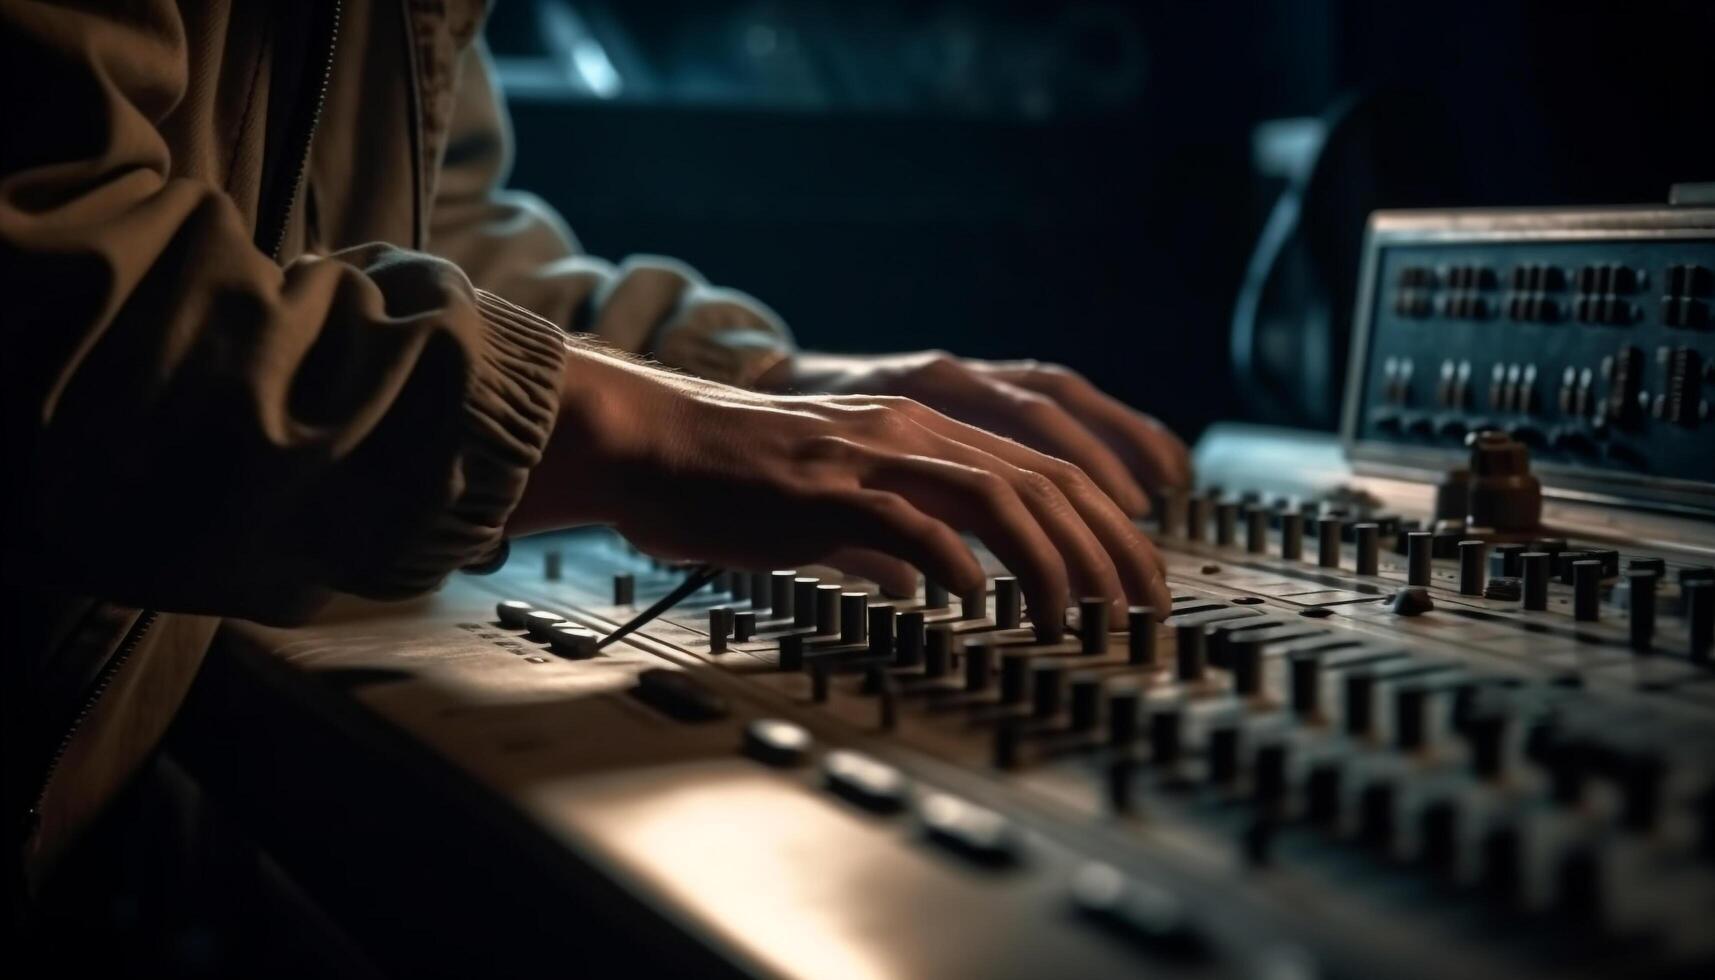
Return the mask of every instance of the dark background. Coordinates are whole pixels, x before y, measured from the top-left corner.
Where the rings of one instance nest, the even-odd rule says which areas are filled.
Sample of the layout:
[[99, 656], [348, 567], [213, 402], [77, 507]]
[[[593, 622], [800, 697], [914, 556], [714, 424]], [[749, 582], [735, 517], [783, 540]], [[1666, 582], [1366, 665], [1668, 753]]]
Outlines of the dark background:
[[1235, 304], [1258, 233], [1285, 188], [1317, 175], [1305, 194], [1308, 295], [1332, 311], [1328, 356], [1338, 363], [1362, 216], [1374, 206], [1663, 202], [1670, 182], [1715, 178], [1715, 4], [1518, 2], [963, 3], [682, 0], [501, 0], [488, 31], [511, 92], [519, 152], [513, 183], [541, 193], [565, 214], [589, 250], [611, 258], [646, 251], [685, 258], [717, 282], [747, 290], [780, 311], [807, 347], [858, 351], [942, 347], [977, 356], [1038, 356], [1066, 363], [1193, 436], [1210, 421], [1231, 416], [1332, 427], [1331, 397], [1257, 400], [1258, 380], [1234, 377], [1228, 349]]

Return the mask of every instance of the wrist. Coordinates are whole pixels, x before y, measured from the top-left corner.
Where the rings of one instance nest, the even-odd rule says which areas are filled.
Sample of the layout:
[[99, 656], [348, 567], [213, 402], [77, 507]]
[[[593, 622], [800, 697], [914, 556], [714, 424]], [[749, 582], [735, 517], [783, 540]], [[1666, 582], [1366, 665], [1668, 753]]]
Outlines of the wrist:
[[670, 405], [661, 402], [672, 395], [672, 386], [661, 384], [649, 369], [603, 352], [575, 346], [569, 351], [561, 381], [561, 397], [555, 426], [507, 529], [514, 535], [571, 526], [614, 523], [627, 487], [637, 485], [633, 475], [646, 467], [648, 460], [659, 453], [656, 434], [670, 427]]

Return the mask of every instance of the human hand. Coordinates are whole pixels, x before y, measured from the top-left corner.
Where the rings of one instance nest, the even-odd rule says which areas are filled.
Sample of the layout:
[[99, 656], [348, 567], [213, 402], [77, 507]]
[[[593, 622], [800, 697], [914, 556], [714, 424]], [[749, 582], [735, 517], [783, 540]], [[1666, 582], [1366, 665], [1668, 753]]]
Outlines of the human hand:
[[1039, 451], [1078, 465], [1130, 515], [1138, 518], [1149, 510], [1145, 489], [1180, 488], [1190, 485], [1189, 453], [1183, 443], [1156, 420], [1117, 401], [1068, 368], [1031, 360], [989, 361], [960, 358], [939, 350], [889, 355], [838, 355], [803, 353], [763, 377], [760, 387], [767, 390], [843, 394], [880, 394], [910, 398], [947, 415], [1015, 439]]
[[918, 571], [963, 597], [985, 588], [984, 571], [958, 532], [973, 532], [1016, 574], [1037, 622], [1056, 629], [1070, 597], [1092, 594], [1166, 610], [1170, 604], [1159, 555], [1123, 511], [1076, 466], [952, 419], [907, 399], [889, 396], [785, 396], [760, 394], [666, 372], [597, 351], [578, 349], [569, 358], [558, 426], [509, 524], [509, 534], [588, 523], [610, 524], [651, 554], [758, 570], [822, 562], [875, 581], [891, 594], [912, 594]]

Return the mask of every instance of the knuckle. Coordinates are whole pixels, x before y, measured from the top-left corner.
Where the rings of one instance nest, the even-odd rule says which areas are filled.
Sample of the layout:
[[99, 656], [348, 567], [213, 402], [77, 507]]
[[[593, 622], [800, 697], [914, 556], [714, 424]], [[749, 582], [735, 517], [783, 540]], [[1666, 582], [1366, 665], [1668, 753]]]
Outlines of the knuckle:
[[1024, 470], [1022, 478], [1022, 483], [1025, 490], [1037, 500], [1045, 502], [1056, 502], [1063, 497], [1062, 492], [1053, 478], [1041, 472], [1034, 470]]

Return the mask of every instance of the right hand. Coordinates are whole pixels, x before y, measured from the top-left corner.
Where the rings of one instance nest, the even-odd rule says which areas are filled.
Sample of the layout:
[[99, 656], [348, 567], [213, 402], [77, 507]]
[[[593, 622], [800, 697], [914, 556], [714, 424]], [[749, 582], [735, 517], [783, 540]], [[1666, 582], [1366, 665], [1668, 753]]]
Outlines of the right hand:
[[883, 396], [771, 396], [673, 374], [595, 350], [575, 348], [569, 356], [557, 428], [508, 526], [511, 535], [581, 524], [610, 524], [647, 553], [755, 570], [821, 563], [870, 579], [891, 595], [913, 595], [918, 571], [962, 597], [980, 593], [986, 584], [982, 568], [958, 532], [973, 532], [1017, 578], [1036, 621], [1057, 624], [1073, 596], [1104, 596], [1121, 609], [1128, 601], [1166, 612], [1170, 603], [1160, 559], [1152, 544], [1110, 498], [1073, 465], [940, 414], [908, 399]]

